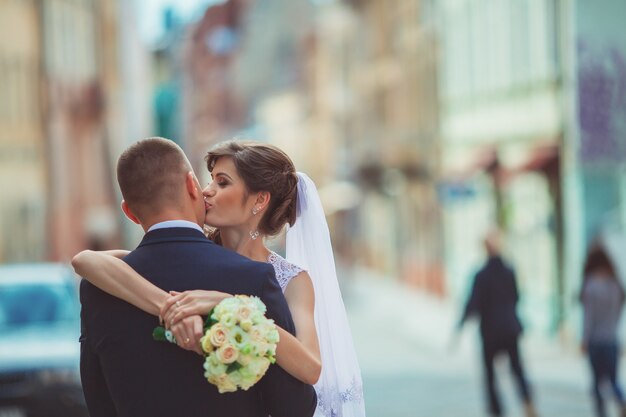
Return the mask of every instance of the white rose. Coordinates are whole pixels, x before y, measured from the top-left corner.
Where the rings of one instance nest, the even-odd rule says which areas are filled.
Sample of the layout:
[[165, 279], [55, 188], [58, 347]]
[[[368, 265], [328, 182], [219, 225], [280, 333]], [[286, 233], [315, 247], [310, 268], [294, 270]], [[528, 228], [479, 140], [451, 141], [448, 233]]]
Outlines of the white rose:
[[205, 372], [205, 376], [207, 379], [212, 376], [215, 377], [226, 373], [227, 366], [219, 361], [216, 356], [216, 352], [212, 352], [205, 360], [204, 365]]
[[250, 342], [250, 336], [244, 331], [240, 327], [235, 327], [228, 333], [228, 339], [229, 343], [236, 347], [241, 351], [246, 351], [246, 347]]
[[237, 324], [237, 320], [234, 314], [233, 314], [229, 312], [225, 312], [221, 317], [220, 319], [220, 323], [226, 328], [232, 328]]
[[250, 362], [247, 367], [251, 373], [255, 375], [259, 378], [263, 376], [269, 367], [271, 362], [266, 358], [261, 357], [254, 360]]

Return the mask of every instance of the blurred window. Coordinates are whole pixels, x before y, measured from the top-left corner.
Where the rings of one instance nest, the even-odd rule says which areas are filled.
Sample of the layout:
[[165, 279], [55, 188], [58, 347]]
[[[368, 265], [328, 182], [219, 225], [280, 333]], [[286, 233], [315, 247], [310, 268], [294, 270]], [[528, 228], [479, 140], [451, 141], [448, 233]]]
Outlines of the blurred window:
[[[9, 75], [6, 55], [0, 53], [0, 91], [8, 92], [9, 81], [8, 77]], [[9, 100], [6, 96], [4, 100], [0, 100], [0, 121], [4, 122], [8, 119], [9, 107]]]
[[3, 255], [4, 261], [17, 262], [29, 261], [35, 259], [43, 259], [46, 250], [45, 239], [42, 239], [42, 234], [45, 233], [44, 217], [44, 207], [42, 203], [34, 200], [26, 201], [20, 199], [16, 204], [5, 204], [2, 208], [2, 217], [0, 221], [0, 230], [4, 231], [2, 238]]
[[44, 17], [47, 43], [46, 54], [46, 63], [53, 76], [71, 77], [74, 82], [92, 78], [96, 73], [96, 49], [94, 45], [95, 39], [94, 8], [90, 1], [49, 0], [44, 3]]
[[530, 33], [529, 26], [529, 5], [525, 2], [511, 2], [510, 17], [512, 32], [512, 42], [510, 51], [512, 62], [512, 73], [513, 77], [512, 82], [514, 87], [524, 86], [529, 80], [529, 45], [530, 41], [529, 37]]
[[557, 78], [558, 74], [560, 71], [560, 57], [559, 46], [561, 31], [559, 4], [556, 3], [556, 0], [547, 0], [546, 8], [547, 20], [549, 39], [547, 39], [549, 75], [553, 78]]
[[31, 326], [72, 321], [76, 320], [76, 301], [71, 287], [60, 285], [37, 285], [0, 286], [0, 329], [21, 328], [25, 326]]

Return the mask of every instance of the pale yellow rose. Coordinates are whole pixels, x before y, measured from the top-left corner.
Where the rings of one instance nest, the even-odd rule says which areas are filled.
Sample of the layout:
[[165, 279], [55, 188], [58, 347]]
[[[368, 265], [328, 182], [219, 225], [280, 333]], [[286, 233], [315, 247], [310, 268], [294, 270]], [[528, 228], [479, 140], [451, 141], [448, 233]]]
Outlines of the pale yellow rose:
[[210, 341], [215, 347], [219, 347], [223, 345], [227, 341], [228, 337], [228, 331], [223, 327], [221, 323], [217, 323], [212, 326], [208, 332], [208, 336]]
[[216, 384], [219, 392], [222, 393], [229, 392], [233, 392], [237, 390], [237, 387], [233, 382], [230, 377], [226, 374], [217, 377], [217, 384]]
[[238, 363], [245, 367], [246, 366], [251, 362], [253, 358], [248, 354], [243, 354], [241, 351], [240, 353], [237, 360]]
[[214, 350], [214, 346], [211, 342], [210, 335], [209, 336], [210, 333], [207, 329], [206, 335], [202, 337], [200, 341], [202, 350], [206, 353], [210, 353]]
[[259, 327], [260, 326], [254, 325], [248, 332], [250, 339], [254, 342], [259, 342], [264, 340], [263, 336]]
[[246, 320], [250, 319], [252, 312], [252, 311], [248, 305], [244, 305], [240, 306], [237, 313], [237, 317], [240, 322]]
[[240, 326], [244, 331], [249, 332], [253, 325], [253, 324], [252, 320], [248, 319], [245, 319], [240, 321]]
[[219, 361], [225, 364], [229, 364], [235, 362], [239, 355], [239, 351], [233, 345], [225, 344], [216, 350], [216, 356]]

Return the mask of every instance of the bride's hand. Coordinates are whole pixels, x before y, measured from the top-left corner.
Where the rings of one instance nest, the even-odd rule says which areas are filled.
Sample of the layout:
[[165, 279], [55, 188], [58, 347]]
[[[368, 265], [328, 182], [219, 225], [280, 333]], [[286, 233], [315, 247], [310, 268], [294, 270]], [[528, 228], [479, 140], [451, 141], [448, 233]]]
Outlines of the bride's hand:
[[200, 345], [200, 340], [203, 335], [203, 319], [198, 315], [192, 315], [194, 316], [187, 317], [180, 321], [170, 328], [176, 340], [177, 345], [183, 349], [193, 351], [201, 355], [203, 355]]
[[191, 290], [180, 293], [170, 292], [173, 295], [167, 300], [161, 309], [161, 316], [167, 327], [172, 327], [181, 320], [187, 317], [195, 315], [207, 315], [220, 301], [232, 295], [226, 293], [215, 291], [195, 290]]

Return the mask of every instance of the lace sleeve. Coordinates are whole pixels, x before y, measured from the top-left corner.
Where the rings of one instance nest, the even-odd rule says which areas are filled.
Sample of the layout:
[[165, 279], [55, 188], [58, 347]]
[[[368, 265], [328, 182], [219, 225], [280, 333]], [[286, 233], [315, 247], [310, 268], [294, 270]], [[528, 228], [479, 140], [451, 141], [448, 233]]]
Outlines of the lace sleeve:
[[268, 262], [274, 267], [275, 271], [276, 278], [283, 292], [284, 292], [287, 286], [291, 279], [292, 279], [303, 271], [303, 269], [296, 265], [287, 261], [279, 255], [273, 252], [271, 252], [268, 258]]

